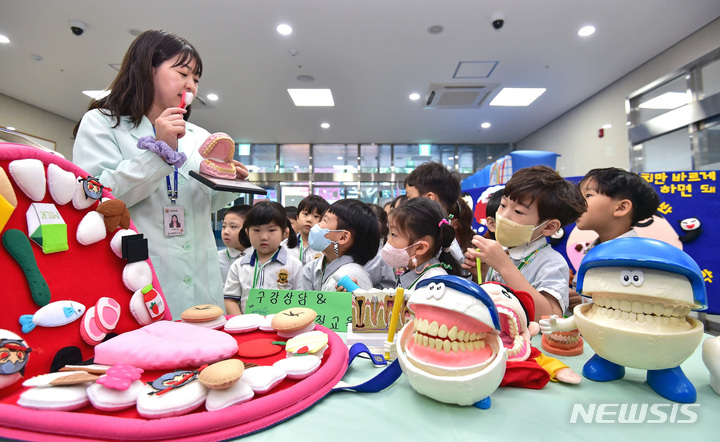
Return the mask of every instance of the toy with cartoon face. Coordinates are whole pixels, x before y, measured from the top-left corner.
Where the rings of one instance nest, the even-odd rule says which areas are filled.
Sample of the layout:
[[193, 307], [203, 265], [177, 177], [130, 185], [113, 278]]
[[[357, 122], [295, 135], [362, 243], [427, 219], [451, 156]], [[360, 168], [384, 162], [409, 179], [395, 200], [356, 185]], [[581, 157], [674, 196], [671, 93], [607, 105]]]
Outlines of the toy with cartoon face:
[[408, 306], [415, 314], [415, 320], [404, 327], [396, 344], [399, 363], [413, 388], [420, 393], [442, 402], [464, 405], [473, 405], [484, 409], [490, 406], [490, 395], [500, 384], [505, 373], [506, 351], [499, 335], [500, 327], [498, 312], [491, 298], [480, 286], [457, 276], [437, 276], [421, 281], [409, 299]]
[[[696, 390], [678, 366], [695, 351], [703, 336], [703, 325], [688, 315], [691, 310], [707, 309], [706, 291], [700, 267], [686, 253], [664, 242], [646, 238], [619, 238], [599, 245], [590, 250], [583, 260], [578, 273], [578, 292], [593, 299], [593, 303], [579, 305], [574, 310], [574, 320], [583, 337], [596, 353], [583, 367], [583, 376], [596, 381], [607, 381], [623, 378], [626, 366], [647, 370], [647, 382], [658, 394], [673, 401], [686, 403], [696, 401]], [[565, 328], [564, 320], [557, 319], [550, 322]], [[548, 322], [541, 321], [541, 328], [546, 334]]]
[[27, 364], [29, 354], [31, 351], [26, 342], [19, 336], [7, 330], [0, 329], [0, 389], [13, 384], [21, 378], [23, 370]]

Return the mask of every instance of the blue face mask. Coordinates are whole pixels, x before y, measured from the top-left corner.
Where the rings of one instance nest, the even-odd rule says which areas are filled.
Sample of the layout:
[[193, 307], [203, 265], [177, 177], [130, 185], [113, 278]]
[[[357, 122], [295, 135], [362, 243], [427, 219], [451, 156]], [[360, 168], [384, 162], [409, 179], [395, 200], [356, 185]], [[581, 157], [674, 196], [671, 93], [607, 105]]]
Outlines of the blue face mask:
[[329, 246], [334, 243], [336, 244], [338, 243], [329, 239], [324, 236], [330, 232], [341, 231], [345, 230], [332, 230], [325, 228], [321, 228], [318, 223], [311, 228], [308, 238], [309, 246], [313, 249], [319, 251], [323, 251]]

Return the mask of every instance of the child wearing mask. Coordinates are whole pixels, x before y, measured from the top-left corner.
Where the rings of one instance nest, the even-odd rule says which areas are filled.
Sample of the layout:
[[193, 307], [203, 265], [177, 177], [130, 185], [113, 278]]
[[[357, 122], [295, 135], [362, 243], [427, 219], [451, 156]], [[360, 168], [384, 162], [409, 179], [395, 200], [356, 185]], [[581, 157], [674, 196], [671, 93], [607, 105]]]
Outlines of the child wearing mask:
[[459, 271], [456, 261], [449, 253], [449, 249], [455, 237], [455, 230], [445, 217], [444, 211], [438, 203], [428, 198], [414, 198], [398, 208], [392, 209], [389, 215], [389, 233], [388, 242], [383, 246], [382, 257], [389, 266], [403, 272], [399, 279], [400, 285], [404, 288], [409, 290], [414, 288], [419, 281], [430, 277], [449, 274], [458, 275]]
[[536, 306], [535, 321], [539, 320], [541, 316], [554, 314], [560, 317], [568, 306], [569, 274], [568, 265], [562, 255], [550, 247], [546, 238], [562, 227], [575, 221], [586, 209], [586, 203], [579, 190], [547, 166], [535, 166], [517, 171], [507, 183], [496, 216], [496, 242], [477, 235], [472, 240], [476, 249], [468, 248], [465, 255], [466, 263], [475, 261], [478, 257], [491, 267], [485, 280], [504, 283], [516, 290], [525, 291], [532, 296]]
[[338, 291], [337, 282], [346, 275], [354, 280], [359, 287], [368, 290], [373, 287], [371, 279], [363, 266], [377, 254], [380, 234], [377, 218], [371, 209], [363, 202], [353, 199], [344, 199], [336, 202], [330, 206], [319, 223], [312, 227], [308, 237], [310, 247], [323, 252], [323, 257], [305, 265], [303, 273], [303, 290]]

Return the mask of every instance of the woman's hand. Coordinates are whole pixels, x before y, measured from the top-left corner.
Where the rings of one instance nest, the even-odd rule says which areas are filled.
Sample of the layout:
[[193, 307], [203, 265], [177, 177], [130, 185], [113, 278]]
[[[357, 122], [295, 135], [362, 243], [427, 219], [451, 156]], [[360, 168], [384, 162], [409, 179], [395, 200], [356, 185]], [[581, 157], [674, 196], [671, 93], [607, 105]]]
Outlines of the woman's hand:
[[242, 179], [244, 179], [243, 180], [247, 178], [249, 174], [249, 172], [246, 166], [242, 163], [236, 160], [232, 159], [231, 158], [231, 162], [235, 165], [237, 174], [237, 178]]
[[168, 144], [173, 150], [177, 150], [177, 140], [185, 135], [186, 129], [185, 121], [182, 116], [188, 111], [179, 107], [165, 109], [155, 121], [156, 140], [161, 140]]

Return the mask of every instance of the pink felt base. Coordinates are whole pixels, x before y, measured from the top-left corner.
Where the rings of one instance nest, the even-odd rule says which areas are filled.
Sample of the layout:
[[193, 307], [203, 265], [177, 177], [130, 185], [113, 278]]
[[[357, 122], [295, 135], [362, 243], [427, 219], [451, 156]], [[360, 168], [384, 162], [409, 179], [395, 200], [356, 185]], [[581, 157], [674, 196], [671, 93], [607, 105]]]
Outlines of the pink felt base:
[[[183, 416], [152, 420], [140, 418], [134, 409], [117, 414], [100, 412], [88, 406], [76, 412], [41, 411], [22, 408], [9, 402], [20, 394], [20, 390], [2, 400], [0, 404], [0, 436], [33, 441], [66, 441], [81, 438], [106, 441], [131, 440], [174, 441], [203, 441], [228, 439], [259, 431], [290, 418], [304, 411], [326, 395], [344, 375], [348, 362], [347, 347], [337, 334], [318, 324], [316, 328], [329, 334], [329, 348], [318, 371], [302, 381], [284, 381], [285, 388], [279, 391], [273, 391], [244, 403], [216, 411], [199, 411]], [[265, 363], [248, 359], [246, 362]], [[244, 341], [243, 335], [234, 335]]]

